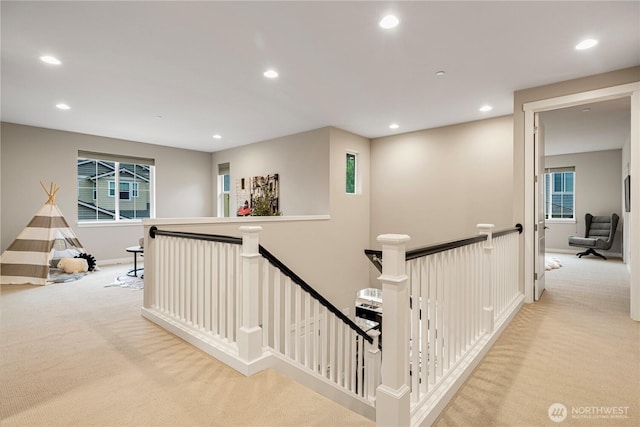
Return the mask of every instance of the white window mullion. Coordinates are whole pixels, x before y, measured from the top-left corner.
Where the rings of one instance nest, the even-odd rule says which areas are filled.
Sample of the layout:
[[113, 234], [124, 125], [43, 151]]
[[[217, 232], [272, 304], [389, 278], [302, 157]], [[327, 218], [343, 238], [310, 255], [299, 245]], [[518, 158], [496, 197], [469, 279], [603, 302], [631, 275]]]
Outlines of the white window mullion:
[[120, 221], [120, 178], [119, 174], [120, 170], [120, 165], [119, 161], [114, 163], [115, 167], [115, 206], [114, 204], [115, 210], [115, 221]]

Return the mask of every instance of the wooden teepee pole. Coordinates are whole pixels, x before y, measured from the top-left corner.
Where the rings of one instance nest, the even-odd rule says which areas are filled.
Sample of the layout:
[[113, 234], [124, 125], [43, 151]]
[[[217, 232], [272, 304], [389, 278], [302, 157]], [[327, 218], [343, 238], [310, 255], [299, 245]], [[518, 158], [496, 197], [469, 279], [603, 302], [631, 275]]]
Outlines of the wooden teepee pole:
[[54, 205], [55, 203], [55, 198], [57, 191], [58, 193], [59, 188], [52, 182], [51, 181], [49, 189], [48, 191], [42, 181], [39, 182], [41, 186], [45, 192], [47, 194], [48, 198], [45, 204], [49, 204]]

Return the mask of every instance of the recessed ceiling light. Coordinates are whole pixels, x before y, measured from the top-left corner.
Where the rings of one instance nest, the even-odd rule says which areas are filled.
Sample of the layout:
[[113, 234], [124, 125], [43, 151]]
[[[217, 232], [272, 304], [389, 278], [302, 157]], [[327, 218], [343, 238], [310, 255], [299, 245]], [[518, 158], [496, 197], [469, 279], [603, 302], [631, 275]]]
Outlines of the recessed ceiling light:
[[484, 105], [478, 109], [482, 112], [487, 112], [492, 110], [493, 108], [492, 106], [488, 105]]
[[598, 41], [594, 39], [587, 39], [582, 41], [578, 44], [575, 47], [576, 50], [583, 50], [591, 48], [597, 45]]
[[60, 65], [61, 63], [61, 61], [54, 57], [52, 56], [46, 55], [40, 57], [40, 60], [48, 64], [55, 65]]
[[591, 110], [591, 108], [584, 108], [583, 107], [582, 112], [590, 112]]
[[390, 29], [394, 28], [399, 24], [399, 20], [396, 16], [392, 15], [388, 15], [384, 17], [378, 23], [381, 28], [386, 29]]
[[271, 69], [267, 70], [262, 74], [266, 77], [271, 79], [276, 78], [277, 78], [279, 74], [275, 70]]
[[58, 109], [65, 110], [69, 110], [70, 108], [70, 106], [64, 103], [59, 103], [55, 105]]
[[398, 129], [399, 127], [399, 125], [395, 123], [391, 124], [389, 126], [390, 129]]
[[438, 71], [434, 74], [437, 76], [443, 76], [445, 75], [445, 71]]
[[213, 137], [215, 139], [221, 139], [222, 137], [222, 136], [218, 134], [214, 134]]

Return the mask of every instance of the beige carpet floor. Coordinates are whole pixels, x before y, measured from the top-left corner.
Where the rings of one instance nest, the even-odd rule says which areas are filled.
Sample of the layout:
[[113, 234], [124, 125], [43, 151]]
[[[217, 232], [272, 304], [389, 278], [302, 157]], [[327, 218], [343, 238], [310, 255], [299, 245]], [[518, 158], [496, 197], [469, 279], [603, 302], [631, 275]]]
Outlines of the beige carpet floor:
[[[109, 266], [78, 281], [41, 287], [23, 286], [1, 286], [0, 307], [0, 426], [370, 426], [374, 423], [270, 370], [248, 379], [139, 316], [143, 291], [107, 286], [129, 266]], [[579, 260], [572, 255], [557, 255], [564, 267], [547, 272], [547, 289], [541, 301], [524, 307], [435, 423], [438, 427], [451, 426], [640, 426], [640, 323], [629, 320], [629, 284], [625, 266], [616, 260], [604, 261], [590, 257]], [[550, 420], [548, 410], [551, 404], [562, 403], [569, 413], [561, 424]], [[616, 418], [584, 413], [622, 408]]]
[[5, 426], [333, 426], [373, 426], [371, 421], [273, 371], [265, 371], [253, 377], [247, 378], [141, 317], [142, 291], [119, 287], [105, 287], [130, 266], [107, 266], [75, 282], [53, 284], [45, 287], [2, 285], [0, 303], [0, 425]]
[[[606, 261], [593, 257], [579, 258], [568, 254], [552, 254], [564, 266], [546, 272], [546, 289], [539, 303], [525, 305], [436, 422], [436, 427], [455, 426], [584, 426], [588, 427], [609, 426], [640, 426], [640, 323], [629, 319], [629, 280], [626, 268], [619, 260], [611, 259]], [[566, 408], [565, 419], [552, 421], [548, 414], [550, 405], [560, 403]]]

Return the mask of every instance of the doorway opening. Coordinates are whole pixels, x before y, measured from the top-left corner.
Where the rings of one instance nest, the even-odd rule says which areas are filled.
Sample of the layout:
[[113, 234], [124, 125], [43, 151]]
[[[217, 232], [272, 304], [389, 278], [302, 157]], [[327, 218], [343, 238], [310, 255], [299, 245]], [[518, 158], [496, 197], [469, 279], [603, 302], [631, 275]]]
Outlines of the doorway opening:
[[557, 261], [561, 254], [576, 254], [585, 250], [569, 245], [570, 236], [586, 237], [586, 214], [610, 217], [614, 214], [621, 218], [615, 230], [612, 246], [605, 251], [596, 252], [608, 258], [621, 258], [628, 261], [628, 237], [623, 232], [629, 229], [625, 227], [624, 180], [629, 173], [630, 135], [630, 97], [614, 99], [537, 113], [540, 121], [544, 126], [544, 151], [542, 183], [545, 233], [545, 269], [548, 273], [563, 264]]
[[[535, 291], [535, 278], [534, 273], [539, 266], [540, 246], [535, 244], [539, 237], [537, 228], [544, 232], [544, 227], [535, 227], [540, 211], [535, 209], [535, 195], [538, 188], [535, 184], [536, 170], [535, 153], [535, 114], [604, 101], [626, 98], [630, 104], [630, 125], [628, 175], [640, 176], [640, 116], [640, 82], [623, 85], [617, 86], [527, 103], [523, 107], [525, 115], [525, 214], [524, 224], [525, 232], [524, 283], [526, 302], [533, 302]], [[640, 320], [640, 227], [637, 220], [632, 222], [631, 218], [640, 218], [640, 209], [632, 201], [626, 224], [629, 253], [628, 262], [631, 279], [631, 298], [630, 307], [631, 317], [635, 320]], [[630, 199], [640, 198], [640, 189], [634, 185], [631, 179]], [[619, 191], [623, 192], [621, 184]], [[624, 181], [621, 173], [620, 180]]]

